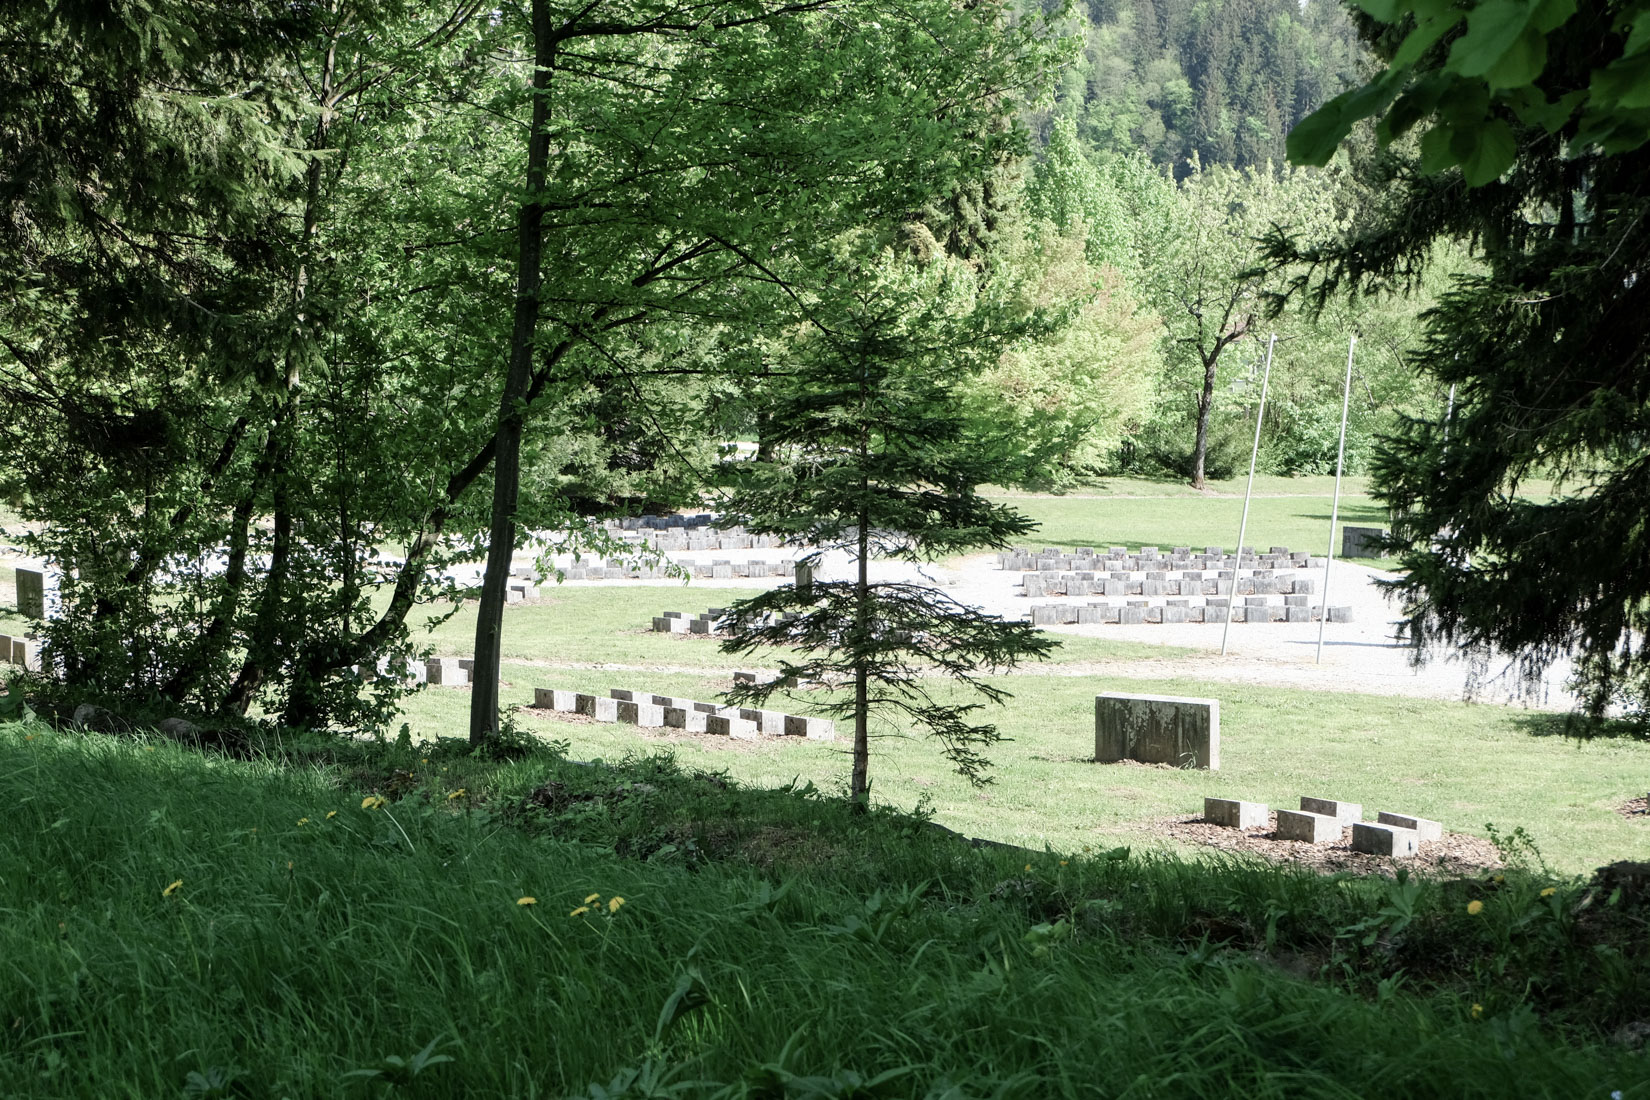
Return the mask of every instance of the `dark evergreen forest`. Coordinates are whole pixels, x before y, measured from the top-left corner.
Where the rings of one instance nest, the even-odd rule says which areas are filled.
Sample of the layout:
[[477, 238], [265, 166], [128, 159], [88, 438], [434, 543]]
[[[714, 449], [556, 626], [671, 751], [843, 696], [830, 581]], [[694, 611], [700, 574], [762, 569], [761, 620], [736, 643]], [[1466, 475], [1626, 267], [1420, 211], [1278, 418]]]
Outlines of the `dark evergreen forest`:
[[1079, 62], [1066, 71], [1057, 88], [1055, 106], [1032, 120], [1046, 139], [1056, 118], [1071, 117], [1088, 146], [1100, 153], [1145, 152], [1155, 163], [1173, 166], [1181, 177], [1194, 154], [1205, 165], [1255, 166], [1285, 162], [1284, 139], [1290, 128], [1339, 91], [1362, 80], [1367, 56], [1347, 9], [1338, 4], [1313, 0], [1088, 0], [1076, 12], [1084, 44]]

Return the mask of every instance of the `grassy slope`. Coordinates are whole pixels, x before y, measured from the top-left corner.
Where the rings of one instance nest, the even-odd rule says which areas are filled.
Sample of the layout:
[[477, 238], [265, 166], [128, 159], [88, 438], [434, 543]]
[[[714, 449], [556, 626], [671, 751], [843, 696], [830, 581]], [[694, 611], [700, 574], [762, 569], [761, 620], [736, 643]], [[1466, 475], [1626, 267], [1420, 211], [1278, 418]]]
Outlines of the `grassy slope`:
[[[655, 764], [620, 773], [531, 760], [492, 777], [500, 792], [551, 781], [552, 811], [504, 820], [441, 794], [477, 763], [456, 755], [403, 763], [435, 773], [433, 788], [369, 810], [325, 768], [281, 768], [203, 758], [171, 745], [0, 726], [0, 800], [11, 809], [0, 843], [0, 1096], [135, 1097], [187, 1094], [326, 1097], [383, 1094], [351, 1071], [387, 1069], [433, 1042], [451, 1059], [409, 1079], [397, 1095], [442, 1097], [629, 1096], [848, 1096], [856, 1080], [887, 1076], [876, 1096], [1325, 1096], [1645, 1096], [1642, 1060], [1598, 1039], [1621, 1014], [1645, 1007], [1630, 967], [1601, 972], [1570, 917], [1579, 888], [1539, 899], [1537, 881], [1467, 887], [1486, 907], [1470, 915], [1458, 889], [1334, 881], [1235, 866], [1218, 871], [1141, 859], [1083, 861], [971, 851], [888, 814], [855, 821], [820, 799], [745, 793]], [[1576, 963], [1574, 1002], [1530, 1007], [1562, 983], [1551, 952]], [[1431, 979], [1401, 975], [1436, 957], [1415, 950], [1448, 940], [1451, 956]], [[569, 915], [595, 893], [594, 911]], [[636, 1075], [663, 1082], [644, 1093]]]

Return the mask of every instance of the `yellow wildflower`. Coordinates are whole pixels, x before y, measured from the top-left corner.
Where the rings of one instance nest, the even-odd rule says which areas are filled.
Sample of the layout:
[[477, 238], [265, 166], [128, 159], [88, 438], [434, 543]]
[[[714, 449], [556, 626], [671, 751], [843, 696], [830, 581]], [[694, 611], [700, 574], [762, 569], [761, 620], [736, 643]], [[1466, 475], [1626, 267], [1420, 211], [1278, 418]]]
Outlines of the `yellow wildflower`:
[[608, 901], [607, 906], [609, 913], [614, 913], [625, 903], [625, 899], [616, 895]]
[[452, 800], [464, 797], [468, 794], [466, 788], [459, 788], [448, 795], [446, 799]]
[[537, 904], [537, 899], [532, 896], [524, 896], [519, 898], [516, 904], [519, 906], [529, 906]]
[[1467, 911], [1469, 915], [1477, 915], [1483, 910], [1484, 906], [1481, 900], [1474, 899], [1467, 904]]
[[1482, 1017], [1483, 1013], [1483, 1006], [1478, 1003], [1474, 1003], [1471, 1007], [1470, 1014], [1473, 1019], [1478, 1019]]
[[293, 870], [293, 865], [294, 867], [293, 861], [288, 860], [287, 864], [287, 868], [289, 871]]
[[302, 817], [297, 820], [297, 825], [302, 826], [308, 824], [310, 819], [307, 817]]
[[583, 900], [583, 904], [588, 905], [598, 900], [600, 897], [600, 893], [592, 893]]
[[1060, 860], [1059, 863], [1060, 866], [1067, 866], [1070, 862], [1067, 860]]
[[365, 810], [380, 808], [386, 804], [386, 800], [382, 796], [370, 795], [361, 800], [361, 808]]
[[1494, 876], [1492, 881], [1497, 884], [1504, 884], [1505, 880], [1505, 876], [1501, 874], [1498, 874]]
[[329, 820], [336, 816], [338, 811], [334, 810], [330, 811], [326, 814], [326, 819]]
[[589, 907], [581, 905], [570, 912], [569, 917], [576, 917], [589, 913]]
[[174, 881], [165, 887], [162, 892], [162, 897], [171, 897], [181, 886], [184, 881], [180, 879]]
[[1540, 893], [1540, 897], [1545, 898], [1553, 896], [1557, 892], [1556, 887], [1546, 887]]
[[1024, 871], [1028, 872], [1032, 871], [1032, 865], [1028, 863], [1024, 867]]

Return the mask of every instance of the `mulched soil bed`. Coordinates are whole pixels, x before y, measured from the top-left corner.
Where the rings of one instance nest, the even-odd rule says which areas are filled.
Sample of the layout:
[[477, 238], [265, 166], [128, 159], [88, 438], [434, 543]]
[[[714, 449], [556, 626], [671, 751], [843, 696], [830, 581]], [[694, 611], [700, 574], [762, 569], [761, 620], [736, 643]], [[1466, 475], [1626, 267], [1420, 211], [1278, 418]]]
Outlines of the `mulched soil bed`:
[[1482, 838], [1446, 832], [1440, 841], [1424, 843], [1418, 856], [1398, 860], [1351, 851], [1351, 826], [1343, 829], [1341, 841], [1335, 844], [1314, 844], [1275, 838], [1276, 814], [1272, 812], [1267, 827], [1241, 830], [1208, 823], [1200, 817], [1162, 819], [1142, 824], [1142, 828], [1186, 843], [1203, 845], [1232, 852], [1258, 856], [1280, 863], [1289, 863], [1326, 873], [1347, 871], [1363, 874], [1393, 874], [1399, 867], [1421, 872], [1452, 875], [1470, 874], [1504, 866], [1493, 844]]

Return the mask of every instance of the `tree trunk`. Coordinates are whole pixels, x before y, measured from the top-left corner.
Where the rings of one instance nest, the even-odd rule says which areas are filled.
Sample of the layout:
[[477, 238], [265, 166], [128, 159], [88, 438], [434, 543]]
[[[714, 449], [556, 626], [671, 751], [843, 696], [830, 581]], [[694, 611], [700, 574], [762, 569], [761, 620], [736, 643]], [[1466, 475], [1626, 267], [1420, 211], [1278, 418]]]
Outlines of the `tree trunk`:
[[1213, 397], [1220, 346], [1218, 344], [1216, 350], [1205, 360], [1203, 384], [1199, 397], [1196, 435], [1192, 460], [1191, 486], [1200, 491], [1206, 489], [1205, 467]]
[[532, 22], [535, 61], [525, 198], [520, 211], [517, 289], [508, 368], [501, 399], [494, 463], [494, 488], [487, 555], [475, 641], [469, 742], [479, 746], [497, 731], [498, 723], [502, 620], [516, 532], [515, 515], [518, 501], [520, 446], [540, 302], [543, 207], [541, 203], [550, 149], [548, 129], [550, 68], [553, 59], [548, 0], [532, 0]]
[[[871, 642], [870, 593], [868, 566], [870, 546], [868, 509], [863, 502], [871, 489], [867, 472], [869, 461], [869, 432], [862, 416], [859, 444], [859, 461], [861, 501], [857, 522], [858, 569], [857, 573], [855, 638], [852, 647], [855, 654], [855, 678], [854, 741], [850, 791], [851, 804], [856, 812], [868, 810], [868, 673], [866, 651]], [[862, 407], [870, 401], [868, 386], [862, 378], [860, 397]]]

